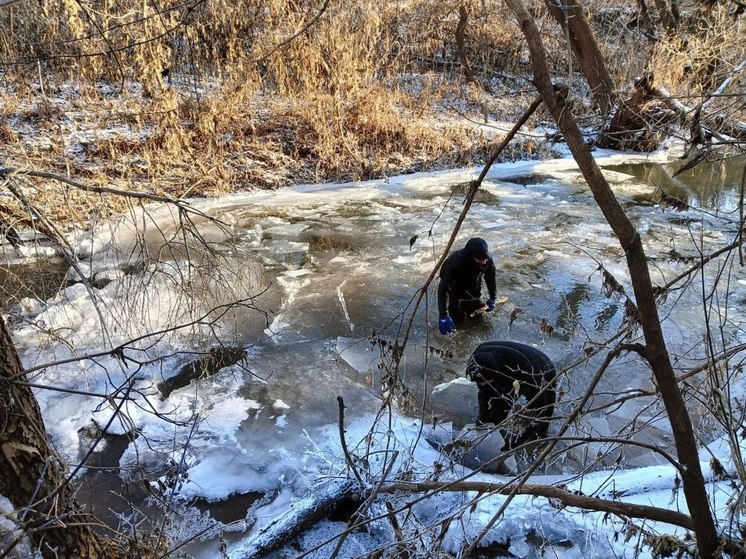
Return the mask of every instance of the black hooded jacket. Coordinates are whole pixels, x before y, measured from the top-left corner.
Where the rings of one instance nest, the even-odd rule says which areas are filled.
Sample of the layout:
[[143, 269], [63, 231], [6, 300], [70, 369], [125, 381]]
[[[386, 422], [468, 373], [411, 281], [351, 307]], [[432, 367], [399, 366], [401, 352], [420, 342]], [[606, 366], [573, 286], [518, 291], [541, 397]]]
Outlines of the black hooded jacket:
[[514, 383], [517, 379], [528, 392], [537, 391], [546, 384], [552, 382], [556, 375], [555, 366], [548, 356], [539, 350], [531, 346], [517, 342], [509, 341], [489, 341], [481, 344], [476, 347], [468, 361], [466, 375], [476, 382], [489, 381], [494, 390], [504, 394], [513, 391]]
[[511, 413], [515, 399], [521, 396], [525, 398], [529, 409], [523, 415], [532, 416], [530, 423], [521, 433], [514, 437], [507, 437], [505, 449], [518, 446], [528, 441], [546, 437], [556, 401], [556, 388], [555, 383], [556, 369], [550, 358], [538, 349], [518, 342], [508, 341], [492, 341], [480, 344], [473, 352], [467, 364], [466, 375], [479, 385], [479, 420], [483, 423], [501, 424]]
[[[493, 259], [489, 254], [487, 242], [480, 238], [472, 238], [466, 243], [465, 247], [450, 254], [442, 265], [440, 273], [440, 282], [438, 288], [438, 304], [439, 318], [444, 318], [449, 311], [449, 299], [468, 299], [481, 300], [481, 285], [483, 278], [487, 287], [490, 299], [496, 300], [496, 270]], [[487, 263], [481, 267], [474, 261], [474, 257], [487, 258]]]

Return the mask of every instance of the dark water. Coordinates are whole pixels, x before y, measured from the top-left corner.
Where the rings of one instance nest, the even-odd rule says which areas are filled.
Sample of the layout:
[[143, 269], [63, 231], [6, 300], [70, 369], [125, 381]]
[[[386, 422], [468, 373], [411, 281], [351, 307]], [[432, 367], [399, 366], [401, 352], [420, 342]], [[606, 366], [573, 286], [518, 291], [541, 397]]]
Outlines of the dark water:
[[69, 266], [59, 258], [55, 260], [43, 260], [35, 263], [19, 265], [12, 265], [4, 264], [0, 260], [0, 310], [7, 311], [11, 305], [16, 304], [23, 298], [28, 297], [43, 301], [55, 295], [66, 282]]
[[639, 163], [608, 166], [607, 169], [632, 175], [638, 179], [651, 186], [651, 197], [656, 198], [660, 192], [677, 197], [691, 206], [728, 213], [737, 211], [742, 190], [746, 187], [744, 171], [746, 167], [746, 156], [732, 156], [713, 161], [704, 161], [692, 168], [674, 176], [683, 166], [684, 162], [676, 161], [664, 164], [652, 163]]

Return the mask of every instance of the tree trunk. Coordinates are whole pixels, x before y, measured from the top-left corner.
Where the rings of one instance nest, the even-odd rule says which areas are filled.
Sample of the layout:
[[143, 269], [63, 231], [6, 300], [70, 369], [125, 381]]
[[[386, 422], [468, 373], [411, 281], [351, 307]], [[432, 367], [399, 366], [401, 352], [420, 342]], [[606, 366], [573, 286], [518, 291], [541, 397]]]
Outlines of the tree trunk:
[[95, 533], [91, 526], [91, 518], [82, 512], [74, 498], [73, 489], [66, 480], [67, 468], [48, 440], [40, 409], [33, 393], [26, 385], [21, 363], [4, 320], [0, 315], [0, 493], [6, 496], [16, 510], [16, 515], [34, 547], [39, 550], [45, 559], [64, 557], [70, 559], [120, 558], [125, 556], [123, 550], [113, 542]]
[[625, 252], [646, 345], [643, 354], [652, 369], [671, 424], [679, 460], [687, 475], [682, 475], [683, 489], [693, 524], [700, 557], [710, 559], [718, 556], [718, 538], [700, 465], [695, 437], [690, 418], [678, 387], [664, 339], [646, 259], [639, 234], [629, 220], [592, 156], [571, 113], [566, 106], [565, 97], [552, 86], [540, 33], [533, 19], [519, 0], [504, 0], [516, 16], [528, 43], [531, 55], [535, 84], [569, 146], [577, 163], [597, 202]]
[[680, 17], [680, 11], [678, 5], [677, 0], [670, 0], [670, 4], [668, 0], [653, 0], [657, 8], [663, 25], [667, 33], [674, 33], [678, 25], [678, 21]]
[[543, 0], [552, 16], [566, 31], [572, 52], [580, 67], [582, 73], [592, 90], [593, 99], [605, 117], [615, 104], [615, 86], [597, 42], [588, 22], [584, 15], [582, 6], [575, 0]]
[[462, 0], [459, 5], [459, 20], [456, 29], [455, 34], [457, 50], [464, 74], [464, 75], [468, 82], [474, 82], [476, 81], [467, 56], [465, 42], [466, 29], [468, 24], [468, 11], [464, 0]]
[[666, 101], [659, 98], [654, 92], [653, 74], [647, 74], [636, 79], [633, 94], [620, 103], [608, 126], [601, 134], [599, 138], [599, 146], [607, 148], [621, 150], [631, 150], [645, 152], [655, 151], [668, 134], [671, 124], [679, 122], [683, 115], [669, 106]]

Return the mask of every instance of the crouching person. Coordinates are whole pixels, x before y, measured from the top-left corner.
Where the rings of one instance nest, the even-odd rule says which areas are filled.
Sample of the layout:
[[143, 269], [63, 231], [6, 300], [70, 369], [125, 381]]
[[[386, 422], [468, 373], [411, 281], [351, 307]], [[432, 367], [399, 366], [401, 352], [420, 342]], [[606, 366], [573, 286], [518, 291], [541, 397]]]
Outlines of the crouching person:
[[468, 360], [466, 375], [478, 385], [479, 416], [478, 423], [501, 425], [510, 415], [512, 427], [502, 429], [505, 444], [502, 451], [517, 447], [527, 442], [546, 437], [556, 400], [556, 389], [555, 384], [556, 370], [552, 361], [542, 352], [528, 345], [510, 341], [493, 341], [479, 344]]

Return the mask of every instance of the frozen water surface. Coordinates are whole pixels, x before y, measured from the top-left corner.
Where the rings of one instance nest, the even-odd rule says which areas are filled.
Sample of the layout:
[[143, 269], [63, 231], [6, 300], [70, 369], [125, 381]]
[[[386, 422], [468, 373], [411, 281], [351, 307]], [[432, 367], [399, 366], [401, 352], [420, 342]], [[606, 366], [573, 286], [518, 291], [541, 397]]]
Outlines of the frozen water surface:
[[[248, 306], [233, 310], [209, 326], [219, 329], [225, 344], [247, 350], [243, 359], [161, 398], [156, 388], [214, 343], [207, 326], [198, 323], [185, 334], [171, 332], [137, 343], [123, 361], [102, 355], [99, 359], [33, 370], [32, 382], [101, 393], [129, 382], [134, 389], [127, 423], [93, 396], [37, 391], [49, 429], [59, 449], [74, 461], [80, 449], [82, 433], [93, 424], [122, 434], [136, 428], [138, 436], [121, 455], [120, 464], [128, 468], [144, 462], [178, 464], [184, 473], [178, 496], [212, 501], [257, 490], [273, 496], [246, 524], [260, 526], [305, 492], [316, 476], [343, 472], [337, 427], [342, 396], [351, 447], [363, 439], [381, 403], [380, 383], [394, 341], [402, 339], [414, 311], [413, 302], [441, 255], [464, 202], [464, 186], [477, 175], [471, 171], [454, 171], [343, 185], [317, 185], [192, 201], [195, 207], [222, 222], [220, 226], [196, 220], [208, 239], [223, 245], [226, 266], [218, 280], [199, 267], [205, 253], [165, 248], [164, 239], [176, 230], [171, 211], [159, 210], [145, 239], [151, 254], [159, 250], [164, 263], [145, 259], [132, 226], [124, 223], [80, 240], [80, 254], [93, 253], [86, 265], [107, 282], [97, 293], [104, 303], [96, 309], [82, 283], [69, 287], [46, 301], [27, 306], [29, 320], [58, 337], [41, 337], [36, 326], [19, 326], [14, 333], [27, 368], [70, 357], [69, 341], [80, 353], [114, 346], [145, 332], [160, 330], [238, 298], [249, 298]], [[539, 346], [560, 368], [577, 364], [561, 381], [563, 396], [557, 413], [567, 413], [569, 400], [582, 394], [600, 363], [583, 351], [610, 338], [624, 321], [624, 301], [603, 294], [600, 264], [630, 291], [622, 250], [571, 162], [499, 164], [492, 170], [459, 233], [455, 249], [473, 235], [487, 239], [496, 262], [499, 306], [481, 323], [445, 339], [437, 333], [436, 278], [416, 314], [399, 372], [411, 395], [399, 421], [418, 434], [421, 418], [429, 429], [449, 431], [472, 421], [476, 402], [464, 402], [474, 391], [461, 380], [467, 356], [477, 344], [490, 339], [512, 339]], [[736, 229], [695, 208], [682, 212], [665, 212], [655, 203], [654, 191], [668, 176], [657, 163], [611, 154], [599, 158], [616, 194], [642, 234], [656, 283], [665, 283], [687, 267], [664, 257], [672, 249], [692, 257], [734, 237]], [[631, 422], [648, 425], [639, 436], [667, 448], [671, 443], [665, 418], [644, 399], [604, 410], [604, 393], [654, 389], [650, 373], [637, 359], [623, 358], [613, 364], [590, 405], [599, 407], [580, 426], [577, 435], [613, 434]], [[661, 308], [670, 349], [683, 365], [701, 352], [702, 306], [691, 293], [671, 297]], [[547, 544], [560, 548], [581, 526], [556, 524], [548, 507], [529, 506], [524, 522], [542, 524], [552, 535]], [[444, 543], [455, 550], [495, 504], [484, 500], [458, 532], [452, 529]], [[723, 321], [725, 338], [742, 339], [743, 306], [732, 305]], [[690, 195], [690, 204], [721, 202], [720, 213], [733, 210], [730, 193]], [[661, 462], [657, 456], [630, 452], [629, 465], [652, 466]], [[530, 556], [526, 539], [514, 538], [509, 551], [517, 556]], [[746, 288], [742, 280], [731, 282], [729, 297], [743, 302]], [[552, 474], [572, 473], [573, 459], [553, 466]], [[439, 453], [426, 443], [425, 463], [437, 459]], [[452, 403], [444, 395], [447, 386], [459, 389]], [[206, 347], [192, 347], [195, 331]], [[603, 444], [590, 450], [602, 457]], [[105, 316], [109, 328], [101, 329], [100, 317]], [[421, 407], [433, 395], [423, 416]], [[170, 420], [158, 420], [153, 409]], [[444, 436], [431, 432], [430, 441]]]

